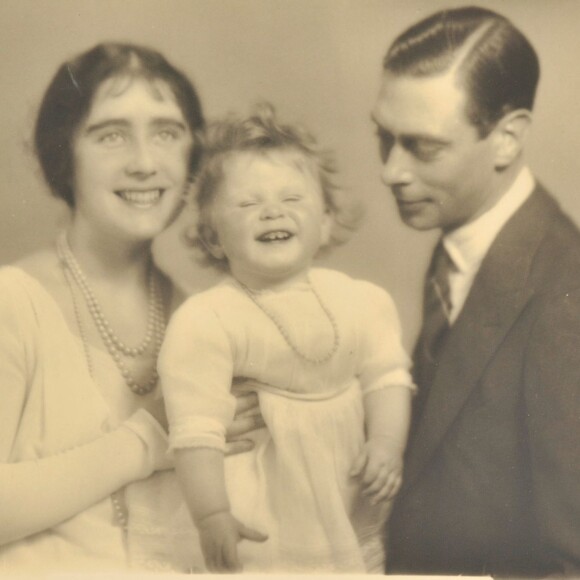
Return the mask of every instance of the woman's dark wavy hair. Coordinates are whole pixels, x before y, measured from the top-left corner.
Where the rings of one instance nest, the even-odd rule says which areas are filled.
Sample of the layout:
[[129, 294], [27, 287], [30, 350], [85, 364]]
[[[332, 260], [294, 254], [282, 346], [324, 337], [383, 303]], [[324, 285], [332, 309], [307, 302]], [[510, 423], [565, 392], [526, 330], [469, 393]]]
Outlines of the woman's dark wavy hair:
[[194, 138], [190, 161], [190, 175], [196, 171], [201, 155], [199, 133], [203, 130], [204, 122], [200, 101], [197, 92], [187, 77], [167, 61], [159, 52], [143, 46], [125, 43], [108, 42], [99, 44], [60, 66], [45, 93], [38, 113], [34, 137], [35, 149], [45, 178], [53, 194], [66, 202], [70, 207], [74, 207], [73, 179], [74, 175], [73, 140], [76, 131], [89, 112], [95, 94], [104, 81], [114, 77], [144, 78], [151, 81], [160, 80], [167, 84], [173, 93]]
[[228, 267], [227, 259], [219, 259], [212, 255], [204, 241], [207, 232], [213, 230], [211, 215], [212, 205], [223, 179], [225, 164], [232, 155], [246, 151], [262, 157], [274, 152], [285, 152], [296, 153], [298, 163], [303, 161], [319, 182], [326, 207], [332, 218], [330, 247], [347, 241], [360, 222], [364, 212], [360, 201], [349, 196], [334, 183], [335, 165], [330, 153], [321, 149], [313, 136], [300, 126], [280, 123], [273, 106], [265, 101], [255, 106], [253, 114], [245, 118], [231, 115], [222, 120], [210, 123], [205, 134], [202, 161], [191, 192], [190, 200], [197, 213], [196, 228], [188, 227], [184, 233], [185, 242], [200, 250], [200, 262], [226, 271]]
[[457, 64], [458, 79], [466, 89], [468, 100], [466, 113], [469, 120], [478, 130], [481, 137], [485, 137], [505, 114], [518, 109], [532, 110], [540, 72], [538, 56], [527, 38], [506, 18], [490, 10], [477, 7], [464, 7], [438, 12], [410, 27], [395, 40], [388, 51], [383, 63], [384, 69], [396, 75], [426, 77], [444, 73]]

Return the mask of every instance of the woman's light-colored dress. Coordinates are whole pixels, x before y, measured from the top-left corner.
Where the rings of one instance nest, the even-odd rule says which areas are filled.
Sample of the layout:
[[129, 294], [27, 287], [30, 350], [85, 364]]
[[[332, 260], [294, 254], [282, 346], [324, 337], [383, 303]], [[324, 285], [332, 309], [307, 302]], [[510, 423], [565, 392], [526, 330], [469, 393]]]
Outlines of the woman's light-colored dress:
[[[399, 322], [393, 302], [383, 289], [334, 271], [314, 269], [310, 279], [338, 327], [339, 345], [334, 357], [320, 365], [307, 362], [290, 348], [273, 322], [231, 277], [207, 292], [191, 297], [174, 313], [159, 360], [162, 387], [170, 422], [170, 444], [172, 448], [202, 446], [223, 449], [225, 430], [233, 417], [236, 402], [230, 388], [233, 377], [249, 377], [261, 383], [258, 395], [267, 430], [257, 432], [255, 451], [226, 459], [226, 482], [234, 516], [247, 525], [269, 534], [266, 544], [243, 541], [238, 545], [244, 572], [382, 572], [383, 558], [381, 538], [386, 512], [371, 506], [360, 496], [358, 483], [348, 473], [364, 442], [363, 396], [375, 390], [403, 385], [412, 386], [408, 357], [401, 346]], [[261, 292], [256, 298], [288, 333], [294, 345], [310, 357], [322, 357], [332, 348], [334, 333], [330, 322], [307, 283], [299, 283], [285, 290]]]
[[[153, 431], [160, 428], [148, 413], [136, 409], [139, 402], [146, 405], [156, 397], [154, 393], [140, 400], [127, 388], [108, 353], [91, 346], [91, 353], [96, 381], [90, 376], [81, 338], [71, 331], [54, 299], [37, 280], [18, 268], [9, 266], [0, 269], [0, 463], [17, 465], [3, 465], [2, 491], [9, 491], [14, 502], [18, 501], [18, 477], [39, 488], [49, 485], [68, 485], [74, 494], [75, 482], [67, 482], [46, 476], [65, 466], [68, 455], [83, 452], [83, 446], [91, 445], [129, 419], [145, 429], [149, 423], [151, 436], [161, 436]], [[0, 547], [0, 577], [4, 572], [69, 571], [85, 572], [126, 570], [131, 568], [173, 571], [186, 569], [193, 555], [190, 550], [194, 530], [186, 515], [177, 513], [181, 503], [173, 472], [166, 471], [128, 486], [124, 494], [130, 526], [124, 531], [119, 525], [111, 499], [107, 497], [85, 511], [50, 529]]]

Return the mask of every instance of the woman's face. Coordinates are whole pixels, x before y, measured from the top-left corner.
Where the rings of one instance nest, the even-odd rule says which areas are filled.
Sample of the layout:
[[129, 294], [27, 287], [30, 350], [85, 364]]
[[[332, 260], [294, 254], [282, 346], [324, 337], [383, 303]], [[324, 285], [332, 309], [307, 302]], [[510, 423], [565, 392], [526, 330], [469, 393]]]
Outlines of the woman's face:
[[74, 226], [117, 238], [136, 241], [149, 240], [161, 232], [172, 221], [181, 205], [182, 195], [187, 184], [189, 159], [193, 141], [189, 127], [171, 89], [165, 83], [137, 78], [112, 78], [103, 82], [97, 91], [87, 117], [77, 130], [73, 143], [74, 176], [73, 187], [75, 197]]

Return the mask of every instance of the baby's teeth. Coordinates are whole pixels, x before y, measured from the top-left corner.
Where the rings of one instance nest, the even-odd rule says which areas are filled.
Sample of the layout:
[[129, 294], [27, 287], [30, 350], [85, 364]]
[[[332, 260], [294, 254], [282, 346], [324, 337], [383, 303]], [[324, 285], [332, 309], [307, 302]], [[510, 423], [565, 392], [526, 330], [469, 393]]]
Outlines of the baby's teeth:
[[271, 233], [266, 235], [265, 238], [270, 240], [274, 240], [285, 239], [289, 237], [288, 234], [281, 232], [273, 232]]

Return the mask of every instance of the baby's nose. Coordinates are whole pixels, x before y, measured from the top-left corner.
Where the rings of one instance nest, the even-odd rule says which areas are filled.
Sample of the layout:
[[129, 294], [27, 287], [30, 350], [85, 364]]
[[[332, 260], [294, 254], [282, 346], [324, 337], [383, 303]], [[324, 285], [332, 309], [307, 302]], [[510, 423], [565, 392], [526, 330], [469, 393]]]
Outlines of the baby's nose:
[[265, 204], [262, 210], [261, 215], [261, 219], [275, 219], [281, 217], [284, 213], [283, 208], [281, 204], [277, 202], [270, 202]]

